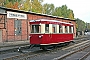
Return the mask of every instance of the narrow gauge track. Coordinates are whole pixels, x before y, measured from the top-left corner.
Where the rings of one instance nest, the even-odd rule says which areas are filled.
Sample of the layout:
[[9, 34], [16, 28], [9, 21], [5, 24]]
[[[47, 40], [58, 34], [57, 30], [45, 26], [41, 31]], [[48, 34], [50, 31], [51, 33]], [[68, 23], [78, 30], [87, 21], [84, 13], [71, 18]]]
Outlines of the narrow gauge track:
[[[37, 56], [41, 54], [47, 53], [48, 51], [42, 51], [43, 50], [35, 51], [35, 52], [28, 52], [23, 54], [22, 52], [21, 54], [18, 55], [15, 55], [16, 56], [8, 57], [8, 58], [4, 58], [3, 60], [20, 60], [21, 59], [21, 60], [26, 60], [32, 57]], [[54, 50], [61, 50], [74, 44], [71, 44], [67, 46], [65, 46], [60, 48], [56, 48], [56, 49], [54, 49]], [[78, 42], [82, 42], [82, 41], [85, 41], [86, 42], [84, 39], [88, 39], [85, 36], [82, 41], [79, 40], [79, 41], [78, 40], [74, 40]], [[53, 50], [51, 50], [51, 53]], [[80, 39], [80, 38], [79, 38]], [[88, 42], [88, 41], [87, 41]], [[83, 43], [82, 43], [83, 44]], [[67, 48], [68, 49], [68, 48]]]
[[[65, 48], [66, 46], [63, 47], [54, 49], [55, 50], [45, 51], [41, 50], [33, 52], [29, 52], [24, 54], [19, 55], [7, 58], [4, 58], [4, 60], [24, 60], [22, 59], [26, 60], [30, 60], [28, 59], [36, 56], [37, 56], [41, 54], [47, 53], [51, 51], [52, 52], [56, 50], [65, 50]], [[79, 45], [81, 44], [79, 42], [79, 44], [73, 45], [74, 46], [69, 45], [71, 46], [68, 45], [68, 47], [71, 47], [66, 49], [71, 49]], [[84, 44], [88, 42], [89, 41], [87, 41], [81, 43], [82, 44], [86, 45]]]
[[83, 48], [77, 47], [76, 49], [69, 52], [59, 57], [52, 59], [55, 60], [84, 60], [86, 57], [87, 59], [87, 57], [90, 53], [90, 41], [88, 42], [85, 43], [87, 44], [84, 44]]
[[[10, 46], [0, 47], [0, 49], [3, 49], [1, 50], [0, 50], [0, 54], [10, 53], [15, 52], [18, 48], [20, 46], [12, 46], [14, 45]], [[88, 40], [88, 37], [86, 36], [82, 37], [81, 37], [74, 39], [75, 44], [79, 43], [83, 41]], [[28, 45], [20, 45], [21, 49], [22, 50], [26, 49], [30, 46]]]
[[73, 51], [79, 49], [77, 48], [83, 47], [87, 44], [88, 44], [89, 41], [90, 43], [90, 40], [86, 40], [88, 41], [84, 41], [80, 43], [76, 44], [73, 45], [62, 49], [63, 50]]
[[42, 50], [38, 50], [40, 51], [30, 52], [26, 53], [14, 56], [2, 59], [5, 60], [27, 60], [27, 59], [38, 55], [41, 54], [45, 53], [46, 52]]
[[78, 60], [84, 60], [86, 58], [90, 55], [90, 52], [88, 52]]
[[17, 46], [9, 46], [11, 47], [7, 46], [9, 47], [4, 47], [0, 48], [1, 50], [0, 49], [0, 54], [10, 53], [15, 52], [16, 52], [19, 47], [21, 47], [22, 51], [23, 49], [27, 49], [30, 45], [21, 45], [23, 46], [19, 45]]

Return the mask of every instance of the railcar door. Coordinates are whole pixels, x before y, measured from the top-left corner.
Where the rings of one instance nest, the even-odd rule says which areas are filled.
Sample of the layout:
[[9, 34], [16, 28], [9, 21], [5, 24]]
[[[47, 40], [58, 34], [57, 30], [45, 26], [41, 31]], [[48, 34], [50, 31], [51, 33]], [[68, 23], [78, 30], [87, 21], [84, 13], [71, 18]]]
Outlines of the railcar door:
[[38, 24], [34, 24], [32, 25], [31, 26], [31, 32], [30, 37], [31, 35], [30, 39], [30, 43], [33, 44], [40, 44], [41, 43], [41, 39], [39, 37], [41, 34], [40, 30], [42, 30], [40, 28], [42, 27]]

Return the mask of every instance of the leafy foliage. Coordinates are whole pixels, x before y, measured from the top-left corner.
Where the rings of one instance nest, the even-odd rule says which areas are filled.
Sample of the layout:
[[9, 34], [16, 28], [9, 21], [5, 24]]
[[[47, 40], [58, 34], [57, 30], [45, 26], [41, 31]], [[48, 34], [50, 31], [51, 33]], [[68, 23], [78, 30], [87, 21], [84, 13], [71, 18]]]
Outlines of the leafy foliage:
[[68, 18], [68, 13], [67, 6], [66, 5], [62, 5], [61, 8], [61, 13], [63, 17]]
[[46, 14], [57, 16], [61, 17], [74, 19], [74, 14], [72, 10], [71, 9], [67, 9], [69, 8], [65, 5], [60, 6], [62, 7], [57, 7], [55, 8], [53, 4], [47, 4], [47, 3], [43, 5], [43, 9], [44, 7], [43, 13]]
[[41, 3], [43, 0], [26, 0], [21, 2], [20, 10], [29, 11], [35, 12], [38, 13], [42, 13], [42, 8], [43, 10]]
[[21, 0], [0, 0], [1, 4], [2, 2], [1, 6], [9, 8], [18, 9], [19, 3]]
[[85, 27], [86, 25], [86, 29], [90, 30], [90, 23], [86, 23]]
[[67, 9], [69, 8], [65, 5], [60, 6], [62, 7], [56, 7], [54, 12], [53, 15], [56, 16], [54, 15], [66, 18], [74, 19], [74, 14], [72, 10], [71, 9]]
[[21, 3], [23, 5], [20, 6], [20, 10], [29, 11], [31, 7], [31, 3], [30, 0], [26, 0], [23, 4]]
[[10, 3], [6, 4], [6, 7], [11, 8], [13, 8], [13, 6], [12, 2], [8, 2]]
[[78, 18], [76, 19], [77, 27], [77, 31], [84, 31], [86, 29], [86, 25], [84, 21], [83, 21]]
[[72, 10], [68, 9], [68, 18], [74, 19], [74, 14]]
[[71, 9], [67, 9], [69, 8], [65, 5], [60, 6], [62, 7], [57, 7], [55, 8], [54, 4], [47, 4], [47, 3], [43, 5], [41, 3], [44, 1], [42, 0], [0, 0], [0, 2], [4, 3], [4, 6], [8, 8], [19, 9], [21, 10], [34, 12], [38, 13], [42, 13], [50, 15], [58, 16], [61, 17], [74, 19], [74, 14], [72, 10]]
[[0, 6], [4, 6], [4, 4], [5, 0], [0, 0]]
[[61, 7], [56, 7], [52, 15], [57, 16], [62, 16], [61, 9]]
[[42, 13], [42, 6], [40, 2], [38, 1], [40, 0], [33, 0], [32, 2], [31, 0], [32, 6], [31, 11], [34, 12], [38, 13]]
[[54, 11], [54, 5], [52, 4], [47, 4], [47, 3], [43, 5], [43, 13], [46, 14], [52, 15]]

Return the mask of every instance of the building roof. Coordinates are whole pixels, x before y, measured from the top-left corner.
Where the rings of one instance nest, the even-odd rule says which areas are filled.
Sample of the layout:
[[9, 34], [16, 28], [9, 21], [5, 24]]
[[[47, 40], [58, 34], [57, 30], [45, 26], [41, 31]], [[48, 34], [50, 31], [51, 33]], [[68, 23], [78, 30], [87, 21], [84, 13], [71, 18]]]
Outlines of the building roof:
[[[61, 17], [51, 15], [45, 14], [40, 13], [30, 12], [27, 11], [27, 12], [23, 10], [14, 9], [10, 8], [2, 7], [0, 5], [0, 9], [3, 9], [7, 11], [11, 11], [23, 13], [30, 14], [38, 15], [43, 16], [55, 18], [67, 20], [76, 21], [75, 19], [71, 20], [73, 19]], [[1, 12], [0, 14], [2, 14]], [[6, 14], [5, 12], [4, 14]]]

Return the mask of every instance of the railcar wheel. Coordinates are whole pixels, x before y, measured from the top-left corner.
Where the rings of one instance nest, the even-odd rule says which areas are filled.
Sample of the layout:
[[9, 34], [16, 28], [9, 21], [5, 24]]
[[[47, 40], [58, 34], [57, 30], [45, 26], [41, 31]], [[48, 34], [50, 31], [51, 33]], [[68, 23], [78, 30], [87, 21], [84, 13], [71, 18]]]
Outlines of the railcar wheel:
[[57, 48], [57, 46], [53, 46], [53, 48]]
[[71, 43], [69, 42], [64, 43], [67, 45], [68, 45]]
[[47, 50], [47, 47], [41, 47], [41, 49], [46, 50]]

